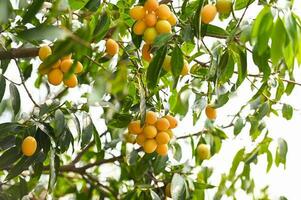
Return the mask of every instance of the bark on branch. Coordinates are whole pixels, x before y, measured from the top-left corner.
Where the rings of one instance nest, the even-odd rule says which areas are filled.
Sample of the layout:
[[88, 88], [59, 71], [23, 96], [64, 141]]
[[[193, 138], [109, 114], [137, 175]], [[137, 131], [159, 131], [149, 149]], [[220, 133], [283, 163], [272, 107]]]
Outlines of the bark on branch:
[[8, 51], [2, 50], [0, 50], [0, 60], [10, 59], [21, 58], [26, 58], [39, 56], [38, 55], [39, 48], [14, 48]]

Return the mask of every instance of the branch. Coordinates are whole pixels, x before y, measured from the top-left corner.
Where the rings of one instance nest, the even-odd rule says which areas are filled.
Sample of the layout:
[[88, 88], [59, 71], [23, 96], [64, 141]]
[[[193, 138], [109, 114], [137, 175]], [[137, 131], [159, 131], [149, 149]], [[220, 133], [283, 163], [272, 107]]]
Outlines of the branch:
[[179, 139], [183, 139], [195, 136], [199, 136], [203, 134], [207, 133], [207, 130], [205, 130], [192, 134], [182, 136], [175, 138], [178, 140]]
[[8, 51], [2, 50], [0, 50], [0, 60], [8, 59], [23, 58], [35, 57], [39, 55], [38, 54], [39, 48], [14, 48]]

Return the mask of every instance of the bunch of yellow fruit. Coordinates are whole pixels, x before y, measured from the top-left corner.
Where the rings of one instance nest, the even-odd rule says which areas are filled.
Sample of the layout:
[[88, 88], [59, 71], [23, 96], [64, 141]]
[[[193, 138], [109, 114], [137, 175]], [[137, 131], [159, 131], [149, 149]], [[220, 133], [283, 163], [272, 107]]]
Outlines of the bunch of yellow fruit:
[[169, 7], [165, 4], [159, 4], [157, 0], [147, 0], [143, 6], [137, 6], [133, 7], [130, 11], [130, 16], [136, 21], [133, 27], [133, 32], [137, 35], [143, 35], [143, 40], [144, 38], [145, 43], [142, 49], [142, 55], [145, 60], [150, 61], [151, 59], [150, 46], [154, 41], [157, 35], [171, 32], [172, 26], [176, 25], [177, 19], [175, 15], [171, 11]]
[[172, 129], [176, 127], [178, 123], [176, 119], [172, 115], [167, 115], [161, 118], [158, 118], [156, 113], [152, 111], [148, 111], [146, 114], [145, 123], [141, 128], [140, 120], [133, 121], [129, 123], [128, 128], [129, 134], [136, 135], [136, 143], [142, 147], [146, 153], [153, 153], [155, 150], [159, 155], [163, 156], [167, 155], [168, 151], [168, 144], [173, 135]]
[[[70, 55], [63, 57], [55, 62], [52, 66], [53, 67], [46, 67], [43, 62], [40, 65], [38, 70], [41, 75], [46, 75], [47, 73], [48, 81], [49, 83], [56, 86], [61, 84], [63, 82], [66, 87], [72, 88], [78, 85], [77, 74], [81, 73], [83, 70], [83, 65], [78, 61], [74, 69], [70, 75], [66, 76], [70, 71], [73, 65], [72, 54], [70, 54]], [[48, 46], [42, 46], [39, 50], [38, 54], [41, 61], [43, 61], [49, 56], [52, 54], [52, 49]]]

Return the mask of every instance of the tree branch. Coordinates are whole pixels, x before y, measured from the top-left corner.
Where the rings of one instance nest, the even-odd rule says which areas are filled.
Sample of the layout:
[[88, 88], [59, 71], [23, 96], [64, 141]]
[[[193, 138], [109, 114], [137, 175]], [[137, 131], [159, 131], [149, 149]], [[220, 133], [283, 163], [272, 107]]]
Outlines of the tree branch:
[[21, 58], [27, 58], [39, 56], [38, 55], [39, 48], [14, 48], [8, 51], [2, 50], [0, 50], [0, 60], [10, 59]]

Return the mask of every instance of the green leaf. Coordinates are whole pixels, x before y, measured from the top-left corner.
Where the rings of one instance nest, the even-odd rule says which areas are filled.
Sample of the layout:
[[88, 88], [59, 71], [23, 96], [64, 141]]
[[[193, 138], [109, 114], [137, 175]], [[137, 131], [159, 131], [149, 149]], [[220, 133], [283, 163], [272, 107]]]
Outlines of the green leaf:
[[174, 152], [173, 150], [174, 159], [178, 161], [179, 163], [182, 157], [182, 150], [181, 146], [177, 143], [176, 143], [173, 145], [174, 149], [173, 147]]
[[2, 100], [5, 92], [6, 85], [6, 81], [4, 77], [2, 76], [4, 75], [0, 75], [0, 104]]
[[1, 132], [0, 137], [1, 141], [4, 137], [5, 138], [10, 135], [14, 135], [15, 136], [21, 134], [22, 134], [24, 133], [20, 131], [24, 131], [25, 127], [17, 123], [13, 123], [7, 122], [9, 123], [4, 123], [0, 124], [0, 128]]
[[216, 187], [216, 186], [204, 183], [196, 182], [193, 183], [195, 187], [195, 189], [203, 189], [201, 190], [207, 189], [211, 189]]
[[276, 65], [283, 56], [283, 51], [286, 38], [286, 31], [283, 23], [281, 19], [278, 17], [276, 22], [273, 28], [272, 33], [271, 40], [272, 38], [271, 51], [271, 58], [274, 66], [275, 65]]
[[261, 25], [262, 25], [261, 23], [265, 16], [269, 13], [270, 13], [270, 7], [266, 6], [260, 11], [261, 12], [257, 15], [256, 19], [253, 24], [252, 28], [251, 37], [253, 40], [259, 38], [257, 37], [261, 37], [258, 35], [261, 28], [262, 28]]
[[283, 104], [282, 110], [282, 114], [283, 118], [286, 118], [284, 119], [290, 120], [292, 117], [293, 113], [293, 109], [291, 105], [287, 104]]
[[229, 100], [229, 96], [230, 94], [228, 91], [227, 93], [219, 95], [217, 99], [216, 99], [214, 103], [214, 107], [217, 108], [221, 107], [226, 104]]
[[160, 200], [160, 197], [152, 190], [150, 190], [150, 192], [152, 200]]
[[236, 10], [240, 10], [246, 7], [254, 2], [256, 0], [236, 0], [235, 3], [234, 9]]
[[20, 110], [20, 95], [18, 90], [16, 86], [12, 83], [11, 82], [9, 86], [10, 92], [10, 93], [12, 101], [12, 105], [14, 113], [14, 115], [17, 115]]
[[257, 120], [260, 120], [269, 113], [270, 109], [270, 106], [268, 102], [266, 102], [262, 104], [259, 108], [257, 114]]
[[132, 118], [132, 116], [130, 114], [126, 113], [115, 113], [110, 121], [109, 120], [108, 126], [110, 127], [119, 128], [123, 128], [127, 127]]
[[64, 115], [62, 111], [58, 109], [58, 110], [55, 111], [55, 121], [54, 132], [56, 137], [60, 136], [63, 132], [65, 129], [65, 119]]
[[152, 45], [153, 48], [159, 48], [161, 47], [171, 40], [173, 35], [169, 33], [164, 33], [166, 34], [161, 34], [155, 38], [155, 39]]
[[57, 39], [64, 39], [67, 35], [67, 34], [64, 30], [59, 28], [60, 27], [55, 26], [42, 24], [42, 25], [39, 26], [34, 28], [24, 30], [17, 35], [22, 39], [29, 41], [37, 41], [48, 40], [53, 41]]
[[6, 24], [8, 21], [11, 15], [13, 10], [10, 0], [1, 0], [0, 3], [0, 24], [3, 25], [1, 24]]
[[90, 141], [92, 137], [93, 130], [93, 126], [91, 118], [89, 116], [85, 116], [83, 126], [83, 128], [81, 140], [81, 148], [85, 147]]
[[272, 154], [268, 149], [266, 153], [267, 159], [267, 165], [266, 172], [268, 173], [270, 170], [272, 166], [273, 162], [273, 158]]
[[173, 200], [181, 200], [185, 199], [186, 188], [185, 184], [186, 185], [184, 178], [180, 175], [176, 173], [175, 175], [174, 173], [171, 183], [171, 195]]
[[54, 148], [51, 144], [50, 150], [50, 154], [49, 171], [49, 176], [48, 189], [49, 193], [52, 193], [53, 190], [56, 182], [57, 176], [57, 162], [55, 147]]
[[233, 159], [232, 164], [228, 177], [229, 180], [233, 180], [233, 179], [235, 176], [235, 174], [240, 162], [243, 160], [245, 152], [245, 149], [243, 148], [238, 151]]
[[45, 0], [36, 0], [32, 2], [28, 7], [23, 17], [23, 21], [22, 19], [23, 24], [25, 24], [31, 21], [39, 11], [41, 8]]
[[283, 90], [285, 90], [283, 82], [281, 79], [278, 79], [278, 87], [277, 87], [275, 100], [279, 101], [284, 93], [285, 91]]
[[34, 156], [28, 157], [24, 156], [10, 169], [8, 174], [5, 178], [5, 180], [9, 180], [17, 176], [23, 172], [25, 170], [37, 160], [42, 159], [44, 157], [45, 157], [43, 153], [39, 152], [39, 153], [32, 155]]
[[238, 118], [234, 124], [234, 135], [238, 135], [241, 131], [244, 126], [244, 123], [242, 118], [240, 118], [242, 117]]
[[150, 89], [154, 89], [158, 84], [160, 75], [162, 69], [162, 65], [164, 61], [167, 52], [167, 48], [166, 46], [162, 46], [156, 53], [154, 57], [148, 67], [146, 76], [147, 84]]
[[69, 2], [70, 8], [74, 10], [77, 10], [82, 8], [87, 4], [89, 0], [68, 0]]
[[3, 169], [8, 167], [18, 160], [22, 155], [22, 154], [19, 147], [13, 147], [9, 149], [4, 152], [0, 157], [0, 170], [4, 170]]
[[209, 37], [220, 38], [227, 38], [229, 35], [229, 33], [225, 30], [222, 28], [221, 28], [218, 26], [213, 25], [209, 24], [202, 24], [201, 29], [201, 33], [202, 37], [209, 36]]
[[97, 10], [99, 7], [101, 2], [98, 0], [89, 0], [89, 2], [85, 5], [85, 9], [86, 8], [93, 12], [97, 11]]
[[179, 76], [180, 75], [183, 68], [184, 64], [183, 54], [182, 51], [178, 45], [175, 45], [175, 46], [171, 55], [171, 67], [172, 65], [171, 69], [172, 73], [175, 78]]
[[238, 49], [240, 61], [237, 65], [238, 69], [238, 78], [236, 84], [236, 88], [238, 88], [244, 80], [246, 78], [247, 74], [247, 55], [245, 49], [244, 51], [240, 49]]
[[157, 174], [158, 174], [165, 171], [166, 165], [167, 167], [168, 156], [159, 156], [159, 154], [153, 162], [152, 161], [153, 165], [154, 173]]
[[107, 33], [110, 27], [110, 18], [109, 18], [107, 13], [105, 11], [103, 14], [98, 21], [99, 21], [96, 26], [93, 33], [94, 37], [95, 42], [96, 41], [98, 41], [102, 40]]
[[201, 26], [200, 26], [201, 24], [200, 13], [205, 1], [204, 0], [200, 0], [198, 3], [196, 11], [193, 17], [193, 23], [192, 23], [194, 26], [194, 34], [199, 40], [201, 31]]
[[286, 157], [288, 149], [287, 143], [284, 139], [280, 138], [278, 140], [278, 144], [276, 152], [276, 158], [275, 160], [276, 166], [279, 166], [280, 163], [284, 164], [285, 167], [286, 163]]

